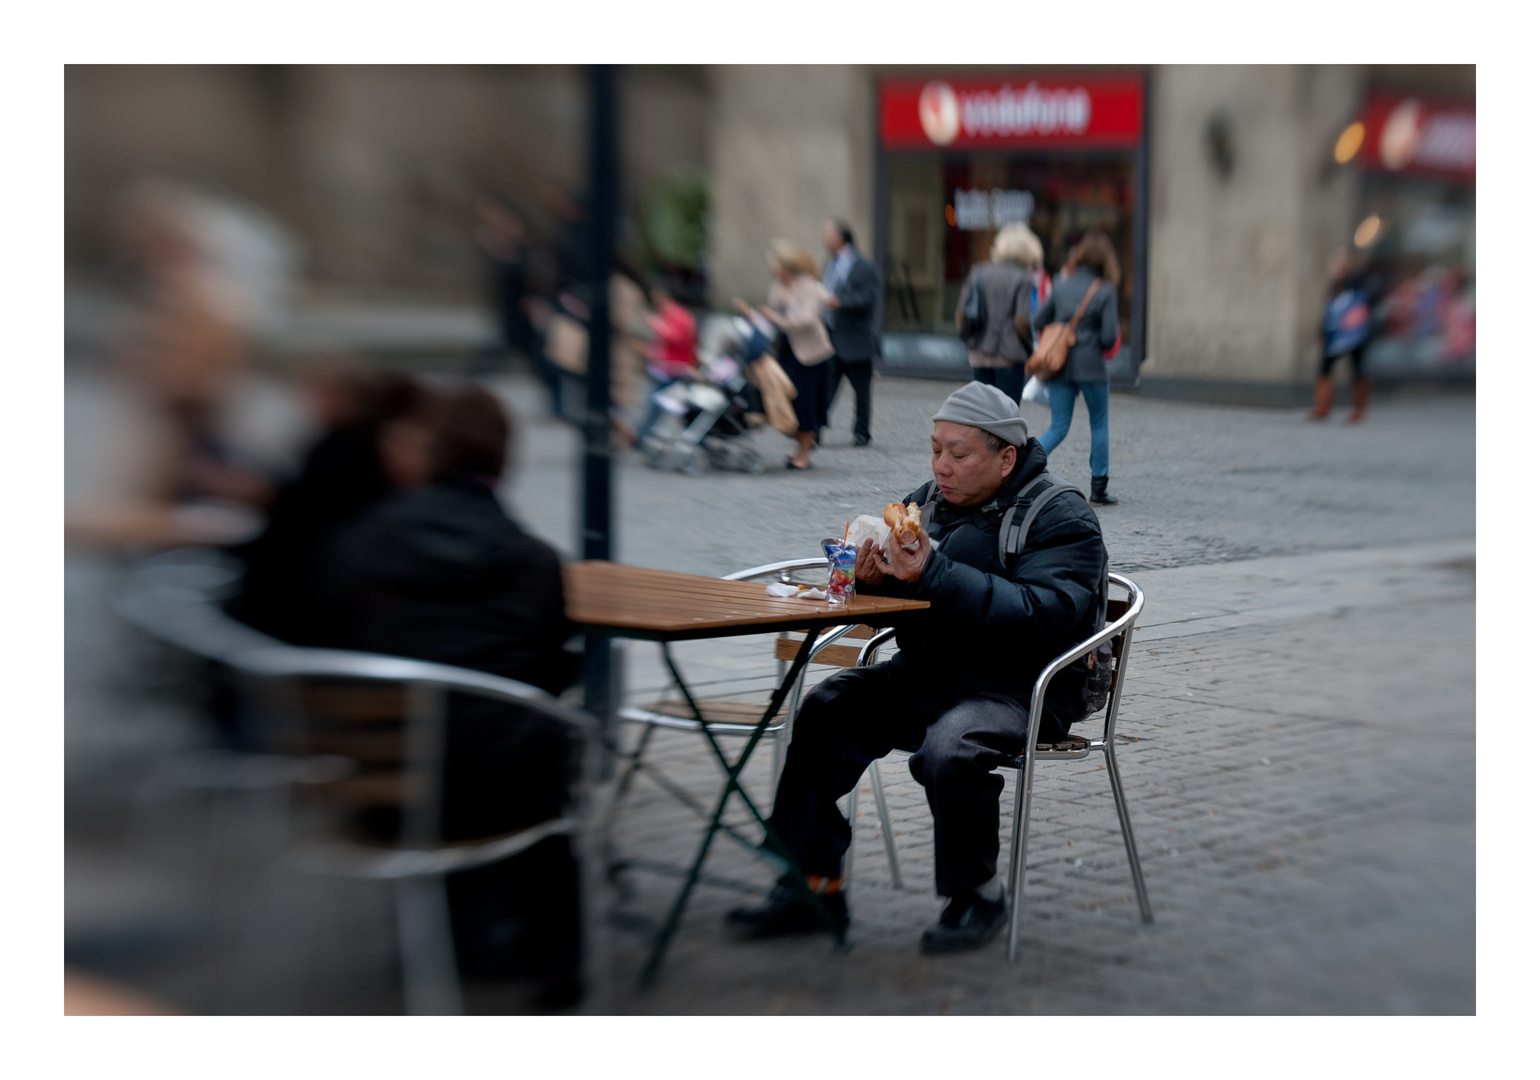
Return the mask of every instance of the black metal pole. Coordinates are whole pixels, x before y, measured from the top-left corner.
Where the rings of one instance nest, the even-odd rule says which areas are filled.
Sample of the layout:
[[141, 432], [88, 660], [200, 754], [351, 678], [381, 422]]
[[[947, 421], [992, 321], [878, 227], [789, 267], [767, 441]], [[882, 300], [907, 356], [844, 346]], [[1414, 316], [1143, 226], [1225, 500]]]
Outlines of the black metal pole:
[[[608, 285], [612, 274], [619, 200], [619, 162], [616, 67], [598, 64], [590, 69], [590, 103], [588, 211], [589, 237], [587, 299], [589, 313], [582, 508], [582, 554], [585, 559], [609, 560], [612, 552], [612, 496], [610, 406], [611, 322]], [[606, 733], [611, 733], [616, 703], [611, 641], [591, 635], [585, 645], [585, 707], [604, 724]], [[611, 773], [612, 759], [606, 754], [605, 777]]]

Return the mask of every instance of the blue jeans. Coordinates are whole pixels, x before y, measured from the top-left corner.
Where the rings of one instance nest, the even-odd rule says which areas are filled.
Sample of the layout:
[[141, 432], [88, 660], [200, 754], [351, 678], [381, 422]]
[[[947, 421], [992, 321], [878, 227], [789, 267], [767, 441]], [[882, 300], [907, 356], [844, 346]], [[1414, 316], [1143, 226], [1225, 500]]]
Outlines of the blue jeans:
[[1039, 440], [1046, 453], [1051, 454], [1069, 433], [1077, 391], [1084, 398], [1091, 425], [1092, 439], [1090, 457], [1090, 468], [1092, 477], [1103, 477], [1108, 474], [1109, 460], [1108, 409], [1109, 403], [1109, 384], [1105, 382], [1093, 383], [1079, 383], [1065, 380], [1045, 383], [1049, 395], [1052, 419], [1049, 429]]

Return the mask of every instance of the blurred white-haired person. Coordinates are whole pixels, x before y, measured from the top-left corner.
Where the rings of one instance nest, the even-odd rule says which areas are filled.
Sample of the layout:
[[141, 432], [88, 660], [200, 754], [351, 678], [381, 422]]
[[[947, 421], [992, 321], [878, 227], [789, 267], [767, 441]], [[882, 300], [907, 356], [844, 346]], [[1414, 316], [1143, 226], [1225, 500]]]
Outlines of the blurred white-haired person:
[[[1035, 345], [1032, 321], [1039, 289], [1045, 283], [1040, 269], [1044, 253], [1039, 239], [1025, 224], [1013, 223], [1001, 227], [993, 242], [989, 261], [974, 265], [962, 286], [955, 315], [958, 330], [967, 344], [973, 380], [998, 387], [1013, 400], [1019, 402], [1026, 382], [1025, 364]], [[969, 325], [969, 297], [976, 291], [981, 302], [983, 321]]]

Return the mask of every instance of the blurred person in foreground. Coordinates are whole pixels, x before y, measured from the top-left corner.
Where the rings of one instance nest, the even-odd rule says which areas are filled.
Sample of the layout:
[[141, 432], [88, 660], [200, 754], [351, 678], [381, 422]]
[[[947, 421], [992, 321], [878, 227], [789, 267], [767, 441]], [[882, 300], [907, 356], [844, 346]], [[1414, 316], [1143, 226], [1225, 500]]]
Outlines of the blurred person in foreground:
[[1050, 323], [1070, 324], [1081, 311], [1075, 338], [1062, 369], [1057, 374], [1041, 378], [1049, 395], [1052, 423], [1040, 442], [1045, 453], [1051, 454], [1069, 433], [1077, 394], [1084, 399], [1091, 426], [1092, 441], [1090, 455], [1091, 505], [1114, 505], [1119, 501], [1108, 493], [1110, 446], [1108, 417], [1110, 396], [1106, 354], [1117, 346], [1120, 336], [1117, 308], [1117, 290], [1122, 277], [1113, 244], [1104, 232], [1091, 232], [1071, 249], [1059, 282], [1033, 318], [1033, 328], [1040, 333]]
[[1381, 328], [1375, 314], [1386, 294], [1384, 279], [1366, 261], [1345, 248], [1334, 253], [1329, 265], [1329, 298], [1323, 312], [1320, 330], [1322, 356], [1320, 372], [1316, 381], [1314, 407], [1309, 415], [1311, 419], [1325, 419], [1331, 411], [1334, 395], [1332, 371], [1340, 357], [1349, 357], [1352, 368], [1352, 406], [1348, 423], [1358, 423], [1365, 415], [1370, 393], [1370, 383], [1364, 371], [1365, 353]]
[[853, 445], [860, 447], [870, 444], [871, 388], [877, 337], [875, 322], [880, 280], [874, 265], [857, 251], [849, 224], [830, 220], [823, 225], [823, 243], [828, 256], [822, 283], [833, 298], [824, 314], [834, 352], [829, 362], [829, 384], [827, 408], [831, 410], [842, 379], [849, 379], [855, 396], [855, 414], [852, 432]]
[[[935, 825], [935, 889], [949, 901], [937, 924], [923, 932], [921, 950], [934, 953], [976, 949], [1002, 926], [1008, 905], [998, 876], [1000, 769], [1024, 751], [1034, 681], [1050, 660], [1095, 631], [1107, 556], [1096, 515], [1077, 494], [1063, 493], [1044, 504], [1017, 553], [999, 559], [1000, 508], [1039, 483], [1047, 457], [1028, 431], [1017, 403], [995, 387], [971, 382], [949, 396], [932, 419], [932, 481], [904, 498], [925, 505], [923, 530], [913, 553], [894, 544], [886, 554], [867, 540], [860, 549], [856, 571], [858, 592], [929, 601], [932, 617], [898, 632], [899, 651], [890, 662], [838, 672], [809, 694], [799, 713], [769, 823], [807, 876], [807, 885], [836, 923], [847, 926], [850, 916], [839, 875], [852, 832], [836, 801], [855, 787], [868, 765], [898, 747], [911, 751], [910, 772], [925, 788]], [[815, 931], [823, 925], [794, 880], [783, 877], [762, 906], [732, 910], [728, 919], [756, 938]], [[1084, 668], [1073, 664], [1051, 681], [1037, 739], [1057, 743], [1086, 712]]]
[[[558, 554], [514, 524], [495, 498], [511, 435], [510, 418], [494, 396], [472, 385], [450, 395], [432, 443], [430, 483], [387, 498], [341, 537], [334, 550], [332, 575], [342, 628], [340, 646], [487, 671], [558, 694], [576, 680], [580, 657], [563, 649], [569, 635]], [[541, 978], [541, 1003], [558, 1008], [579, 996], [578, 868], [567, 837], [553, 837], [502, 863], [449, 876], [447, 884], [457, 953], [462, 973], [473, 978]], [[457, 694], [450, 702], [443, 777], [442, 834], [447, 841], [507, 833], [558, 815], [568, 803], [578, 750], [560, 721], [499, 702]], [[380, 814], [374, 828], [387, 833], [397, 825]]]
[[408, 377], [375, 375], [346, 360], [333, 360], [305, 376], [304, 386], [324, 433], [307, 454], [296, 477], [281, 486], [271, 506], [265, 530], [258, 538], [234, 550], [248, 564], [240, 593], [229, 603], [229, 614], [259, 630], [293, 645], [332, 645], [340, 633], [333, 610], [325, 601], [328, 549], [338, 532], [396, 490], [416, 488], [428, 483], [431, 470], [429, 455], [442, 403], [440, 396]]
[[[757, 309], [779, 330], [774, 347], [777, 359], [796, 390], [793, 403], [798, 423], [796, 452], [786, 461], [786, 468], [801, 471], [811, 469], [811, 451], [827, 419], [828, 361], [835, 353], [822, 317], [824, 309], [833, 305], [833, 297], [818, 279], [812, 254], [789, 242], [777, 239], [766, 253], [773, 279], [766, 304]], [[747, 316], [754, 311], [739, 297], [734, 304]]]
[[273, 484], [227, 448], [216, 423], [220, 396], [250, 360], [257, 304], [237, 274], [230, 273], [218, 241], [232, 232], [218, 225], [223, 202], [184, 183], [146, 177], [128, 188], [114, 215], [115, 236], [134, 274], [135, 315], [120, 361], [130, 380], [147, 392], [160, 417], [163, 451], [154, 487], [161, 501], [180, 502], [214, 499], [259, 507], [273, 498]]
[[693, 315], [679, 302], [670, 285], [660, 280], [653, 285], [651, 296], [656, 311], [645, 319], [653, 338], [648, 346], [647, 373], [650, 385], [645, 392], [644, 418], [636, 430], [636, 440], [638, 444], [646, 440], [662, 414], [662, 406], [657, 403], [655, 395], [675, 383], [693, 378], [697, 370], [697, 324]]
[[966, 332], [964, 310], [971, 289], [976, 285], [982, 294], [985, 321], [969, 345], [969, 361], [974, 380], [1000, 389], [1009, 397], [1020, 402], [1026, 380], [1025, 364], [1033, 349], [1035, 337], [1031, 323], [1035, 312], [1043, 253], [1041, 243], [1025, 224], [1014, 223], [1003, 226], [993, 241], [989, 262], [974, 265], [960, 290], [955, 319], [960, 334]]
[[249, 364], [256, 341], [282, 321], [284, 293], [293, 258], [292, 244], [265, 212], [226, 193], [163, 177], [143, 177], [130, 186], [117, 206], [114, 224], [118, 241], [135, 274], [136, 314], [121, 361], [131, 379], [148, 391], [162, 415], [166, 449], [159, 488], [166, 501], [211, 499], [262, 507], [274, 496], [270, 479], [228, 446], [219, 429], [218, 409], [222, 395]]

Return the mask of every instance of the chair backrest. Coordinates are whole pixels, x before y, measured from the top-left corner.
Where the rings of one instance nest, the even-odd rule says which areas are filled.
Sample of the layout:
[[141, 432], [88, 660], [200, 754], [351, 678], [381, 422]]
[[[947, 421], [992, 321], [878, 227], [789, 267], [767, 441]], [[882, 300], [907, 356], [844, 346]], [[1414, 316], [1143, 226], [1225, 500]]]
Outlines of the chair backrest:
[[[136, 571], [117, 609], [128, 621], [160, 640], [225, 665], [248, 679], [279, 685], [279, 693], [266, 700], [278, 703], [283, 722], [270, 733], [291, 751], [336, 753], [372, 764], [399, 765], [338, 782], [372, 792], [364, 801], [399, 805], [403, 815], [403, 840], [412, 844], [437, 841], [447, 693], [456, 692], [515, 704], [557, 718], [594, 747], [595, 721], [534, 686], [483, 672], [407, 658], [343, 650], [293, 647], [250, 629], [224, 613], [217, 604], [211, 561], [184, 554], [180, 561], [158, 557]], [[320, 729], [312, 722], [316, 715], [375, 722], [367, 727]], [[340, 684], [398, 688], [396, 694], [359, 695], [336, 692]], [[380, 725], [393, 706], [400, 709], [396, 723]], [[295, 684], [308, 684], [310, 693], [291, 693]]]
[[[1077, 659], [1082, 659], [1105, 643], [1110, 644], [1114, 654], [1113, 679], [1105, 709], [1104, 738], [1109, 741], [1114, 737], [1119, 703], [1130, 656], [1133, 628], [1144, 606], [1144, 593], [1130, 578], [1115, 572], [1109, 572], [1109, 583], [1124, 590], [1127, 595], [1124, 599], [1109, 599], [1104, 628], [1054, 659], [1041, 673], [1034, 687], [1029, 728], [1034, 740], [1040, 724], [1041, 711], [1048, 683], [1052, 677]], [[895, 638], [896, 631], [890, 628], [878, 632], [859, 649], [858, 663], [862, 665], [874, 662], [879, 649]]]
[[1043, 669], [1034, 686], [1029, 722], [1029, 732], [1034, 740], [1038, 732], [1048, 685], [1054, 675], [1077, 660], [1081, 660], [1104, 644], [1110, 644], [1114, 654], [1113, 676], [1105, 708], [1104, 739], [1110, 742], [1114, 738], [1117, 715], [1131, 650], [1132, 630], [1144, 606], [1144, 593], [1130, 578], [1115, 572], [1108, 572], [1109, 583], [1124, 590], [1127, 598], [1120, 601], [1109, 598], [1106, 623], [1102, 629], [1058, 656]]

